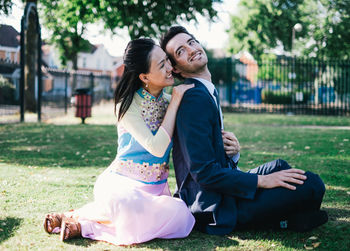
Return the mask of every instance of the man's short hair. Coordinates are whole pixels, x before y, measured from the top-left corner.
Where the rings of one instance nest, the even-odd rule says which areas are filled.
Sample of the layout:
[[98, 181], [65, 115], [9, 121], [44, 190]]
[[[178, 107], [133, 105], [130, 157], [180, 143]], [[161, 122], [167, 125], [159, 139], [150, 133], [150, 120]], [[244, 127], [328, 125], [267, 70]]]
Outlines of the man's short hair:
[[[160, 44], [161, 48], [166, 52], [166, 47], [169, 41], [178, 34], [183, 33], [187, 34], [191, 37], [197, 41], [194, 36], [190, 33], [182, 26], [173, 26], [161, 37]], [[172, 59], [172, 56], [167, 53], [172, 64], [173, 66], [177, 65], [173, 57]], [[177, 74], [173, 72], [173, 75], [178, 78], [180, 79], [184, 79], [183, 78], [180, 74]]]

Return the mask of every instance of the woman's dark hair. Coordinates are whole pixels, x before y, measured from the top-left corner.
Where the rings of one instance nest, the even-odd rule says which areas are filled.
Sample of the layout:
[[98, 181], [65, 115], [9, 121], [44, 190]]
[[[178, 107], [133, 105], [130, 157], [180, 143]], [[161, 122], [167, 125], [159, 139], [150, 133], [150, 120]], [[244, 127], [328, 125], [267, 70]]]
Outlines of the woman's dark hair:
[[132, 102], [134, 94], [138, 89], [142, 87], [142, 82], [139, 77], [139, 74], [144, 73], [148, 73], [150, 68], [150, 62], [151, 52], [155, 45], [154, 40], [146, 38], [141, 38], [130, 41], [126, 47], [123, 59], [124, 61], [124, 71], [120, 81], [119, 82], [116, 87], [114, 95], [115, 107], [115, 113], [117, 112], [116, 110], [117, 104], [121, 103], [120, 104], [120, 108], [117, 117], [119, 121], [124, 115], [129, 108]]

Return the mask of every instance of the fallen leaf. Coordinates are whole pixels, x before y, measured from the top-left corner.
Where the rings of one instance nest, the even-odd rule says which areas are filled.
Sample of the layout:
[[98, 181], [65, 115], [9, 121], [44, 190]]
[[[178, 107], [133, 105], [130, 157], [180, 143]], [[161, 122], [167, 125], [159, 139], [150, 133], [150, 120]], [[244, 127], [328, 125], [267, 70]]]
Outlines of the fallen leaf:
[[315, 249], [311, 246], [308, 246], [305, 244], [304, 243], [304, 247], [306, 250], [310, 250]]
[[322, 242], [317, 242], [312, 244], [314, 248], [317, 248], [321, 243]]
[[304, 248], [307, 250], [312, 250], [318, 247], [319, 245], [320, 247], [321, 242], [317, 241], [319, 242], [314, 242], [319, 239], [318, 238], [317, 236], [312, 236], [307, 239], [305, 245], [304, 243]]

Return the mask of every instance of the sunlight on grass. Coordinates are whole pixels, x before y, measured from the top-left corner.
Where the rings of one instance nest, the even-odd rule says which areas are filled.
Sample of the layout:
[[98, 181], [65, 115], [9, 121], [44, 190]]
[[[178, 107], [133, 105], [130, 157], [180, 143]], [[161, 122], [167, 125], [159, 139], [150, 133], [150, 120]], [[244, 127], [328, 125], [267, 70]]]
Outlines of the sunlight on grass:
[[[43, 218], [46, 213], [55, 211], [60, 212], [80, 207], [93, 199], [93, 186], [98, 176], [113, 160], [116, 154], [117, 142], [116, 120], [113, 113], [113, 103], [93, 109], [93, 117], [88, 119], [86, 125], [80, 125], [80, 119], [74, 117], [74, 109], [66, 116], [49, 120], [45, 123], [3, 124], [0, 128], [0, 250], [125, 250], [125, 247], [118, 247], [105, 243], [82, 239], [73, 240], [66, 243], [59, 242], [57, 235], [49, 235], [44, 232], [42, 225]], [[329, 213], [329, 222], [309, 233], [297, 233], [278, 231], [238, 231], [226, 236], [212, 236], [193, 231], [188, 238], [175, 240], [155, 240], [139, 245], [134, 245], [126, 248], [134, 250], [305, 250], [305, 246], [310, 242], [310, 238], [314, 236], [319, 250], [338, 250], [350, 245], [350, 172], [350, 153], [349, 130], [299, 127], [298, 125], [348, 125], [349, 118], [270, 115], [248, 114], [225, 114], [226, 130], [232, 131], [238, 136], [242, 149], [239, 165], [242, 170], [246, 170], [277, 158], [285, 159], [294, 167], [312, 171], [318, 173], [324, 181], [327, 189], [322, 207]], [[170, 164], [169, 187], [174, 192], [176, 184], [172, 161]]]

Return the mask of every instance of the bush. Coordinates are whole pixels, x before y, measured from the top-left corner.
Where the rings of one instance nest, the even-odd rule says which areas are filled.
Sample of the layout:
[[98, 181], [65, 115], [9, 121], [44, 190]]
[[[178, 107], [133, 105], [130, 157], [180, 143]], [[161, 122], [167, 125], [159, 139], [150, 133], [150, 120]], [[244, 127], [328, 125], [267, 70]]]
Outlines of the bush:
[[[295, 98], [296, 94], [297, 93], [288, 92], [284, 92], [282, 93], [279, 91], [263, 90], [261, 94], [262, 98], [262, 103], [271, 104], [292, 104], [293, 100], [293, 95]], [[311, 93], [306, 91], [302, 91], [303, 95], [303, 99], [302, 101], [298, 101], [294, 100], [296, 105], [297, 104], [305, 104], [310, 100], [311, 94]]]
[[5, 78], [1, 75], [0, 76], [0, 104], [14, 104], [16, 103], [15, 98], [15, 88], [12, 83]]
[[261, 96], [262, 94], [262, 103], [271, 104], [292, 104], [292, 92], [282, 93], [278, 91], [269, 91], [263, 90]]

